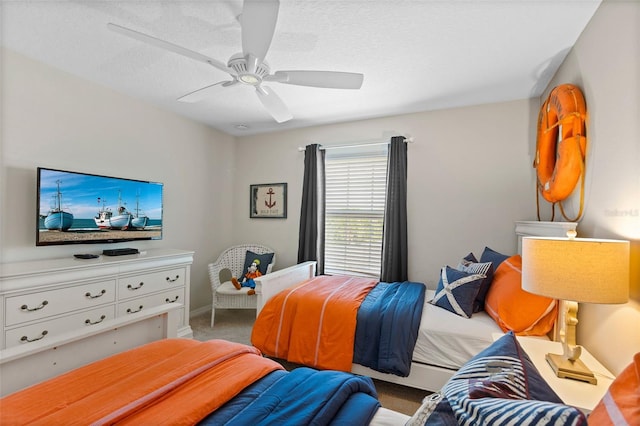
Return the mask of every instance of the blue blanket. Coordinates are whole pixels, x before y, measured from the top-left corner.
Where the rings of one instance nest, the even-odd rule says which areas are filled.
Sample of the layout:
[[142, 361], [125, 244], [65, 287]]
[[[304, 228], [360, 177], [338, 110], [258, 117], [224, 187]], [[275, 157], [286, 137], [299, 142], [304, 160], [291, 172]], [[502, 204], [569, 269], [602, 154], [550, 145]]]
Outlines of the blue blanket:
[[372, 289], [361, 305], [358, 311], [354, 347], [354, 362], [381, 372], [394, 374], [405, 377], [409, 375], [410, 371], [412, 355], [418, 335], [425, 295], [425, 287], [422, 283], [408, 282], [385, 283], [381, 282]]
[[290, 372], [278, 371], [272, 373], [248, 387], [232, 400], [203, 420], [200, 424], [205, 425], [344, 425], [368, 424], [380, 406], [375, 388], [371, 379], [342, 372], [332, 371], [318, 371], [303, 366]]

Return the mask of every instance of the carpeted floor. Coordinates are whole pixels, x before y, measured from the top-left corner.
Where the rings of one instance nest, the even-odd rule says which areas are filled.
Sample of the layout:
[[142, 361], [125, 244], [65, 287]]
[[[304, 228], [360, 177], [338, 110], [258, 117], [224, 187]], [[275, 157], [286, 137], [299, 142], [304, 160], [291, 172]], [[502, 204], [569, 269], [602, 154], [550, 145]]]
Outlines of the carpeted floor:
[[[255, 319], [255, 310], [218, 310], [216, 314], [214, 328], [210, 328], [210, 313], [203, 314], [190, 318], [190, 323], [194, 333], [194, 338], [198, 340], [222, 339], [250, 345], [251, 328]], [[420, 405], [422, 400], [429, 392], [377, 380], [374, 380], [380, 401], [383, 407], [409, 415], [413, 414]], [[295, 368], [295, 365], [280, 361], [286, 369]]]

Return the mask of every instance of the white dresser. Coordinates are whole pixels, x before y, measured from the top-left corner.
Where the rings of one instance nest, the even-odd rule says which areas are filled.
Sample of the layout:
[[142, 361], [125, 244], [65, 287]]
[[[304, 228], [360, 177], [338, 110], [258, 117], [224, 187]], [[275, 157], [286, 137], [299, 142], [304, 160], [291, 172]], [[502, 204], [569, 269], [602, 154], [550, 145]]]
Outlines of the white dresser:
[[193, 337], [189, 322], [190, 271], [194, 252], [169, 249], [146, 250], [139, 254], [109, 257], [103, 255], [96, 259], [63, 258], [0, 264], [0, 319], [1, 323], [0, 350], [46, 339], [68, 331], [98, 324], [107, 319], [124, 316], [167, 303], [178, 303], [182, 305], [178, 330], [178, 337]]

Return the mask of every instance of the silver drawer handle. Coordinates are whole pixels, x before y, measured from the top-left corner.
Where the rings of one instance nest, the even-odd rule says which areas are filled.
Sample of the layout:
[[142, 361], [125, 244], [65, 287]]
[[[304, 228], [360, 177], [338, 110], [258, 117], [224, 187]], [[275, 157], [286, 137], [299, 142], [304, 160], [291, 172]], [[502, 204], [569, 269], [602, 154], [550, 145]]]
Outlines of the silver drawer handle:
[[168, 298], [165, 299], [165, 302], [168, 303], [175, 303], [179, 298], [179, 296], [174, 296], [176, 297], [172, 300], [171, 300]]
[[169, 278], [171, 277], [166, 277], [166, 281], [169, 282], [174, 282], [178, 280], [179, 279], [179, 275], [176, 275], [174, 279]]
[[143, 287], [144, 283], [145, 282], [140, 282], [138, 286], [136, 287], [132, 286], [131, 284], [127, 285], [127, 288], [131, 290], [137, 290]]
[[102, 296], [106, 293], [106, 289], [103, 289], [99, 294], [95, 295], [93, 295], [89, 292], [88, 291], [85, 295], [85, 297], [92, 299], [98, 298]]
[[94, 322], [93, 323], [90, 319], [86, 319], [85, 322], [86, 325], [92, 325], [97, 324], [102, 322], [106, 317], [105, 315], [101, 315], [100, 319]]
[[45, 330], [43, 331], [42, 331], [40, 336], [32, 339], [30, 339], [26, 336], [22, 336], [20, 340], [22, 342], [32, 342], [40, 340], [44, 338], [48, 333], [48, 332], [49, 331]]
[[34, 308], [30, 308], [25, 304], [20, 307], [21, 310], [26, 311], [36, 311], [44, 308], [49, 302], [46, 300], [44, 300], [40, 305]]
[[139, 312], [143, 309], [143, 305], [140, 305], [138, 309], [136, 310], [135, 311], [130, 308], [128, 308], [126, 312], [129, 313], [134, 313]]

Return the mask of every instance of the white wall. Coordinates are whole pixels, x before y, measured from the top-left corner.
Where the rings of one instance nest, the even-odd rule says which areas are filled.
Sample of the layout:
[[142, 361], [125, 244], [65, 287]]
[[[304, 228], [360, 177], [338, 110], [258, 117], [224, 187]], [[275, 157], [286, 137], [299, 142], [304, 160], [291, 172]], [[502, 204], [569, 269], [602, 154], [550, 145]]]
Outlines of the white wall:
[[[80, 252], [100, 253], [103, 248], [129, 246], [141, 249], [167, 247], [196, 251], [192, 274], [191, 304], [195, 308], [209, 304], [211, 299], [206, 267], [232, 239], [230, 225], [233, 212], [228, 208], [232, 203], [231, 181], [234, 150], [232, 137], [105, 88], [85, 81], [7, 50], [2, 50], [2, 156], [0, 228], [2, 262], [47, 258], [67, 257]], [[38, 166], [164, 182], [164, 232], [162, 241], [120, 243], [115, 245], [83, 245], [36, 247], [34, 226], [36, 211], [36, 170]]]
[[[584, 215], [578, 226], [579, 236], [587, 237], [628, 239], [632, 245], [631, 270], [631, 300], [626, 305], [607, 305], [581, 304], [579, 312], [578, 340], [607, 367], [617, 374], [631, 362], [633, 354], [640, 351], [640, 76], [640, 2], [632, 1], [605, 0], [601, 5], [553, 79], [540, 101], [544, 100], [553, 87], [565, 83], [572, 83], [582, 88], [586, 100], [588, 113], [587, 130], [588, 142]], [[578, 197], [574, 195], [567, 203], [572, 214], [577, 213]]]
[[[242, 195], [235, 207], [240, 213], [234, 217], [234, 238], [240, 241], [257, 241], [273, 247], [278, 253], [277, 269], [296, 263], [304, 154], [297, 149], [311, 143], [327, 144], [368, 140], [387, 140], [394, 134], [413, 136], [415, 142], [409, 145], [408, 183], [409, 279], [436, 285], [440, 268], [446, 264], [454, 265], [471, 250], [479, 256], [485, 245], [506, 253], [516, 253], [515, 221], [532, 219], [535, 214], [534, 205], [533, 172], [529, 150], [529, 129], [530, 101], [523, 100], [512, 102], [413, 114], [237, 138], [235, 192]], [[249, 184], [288, 182], [288, 219], [249, 219]]]

